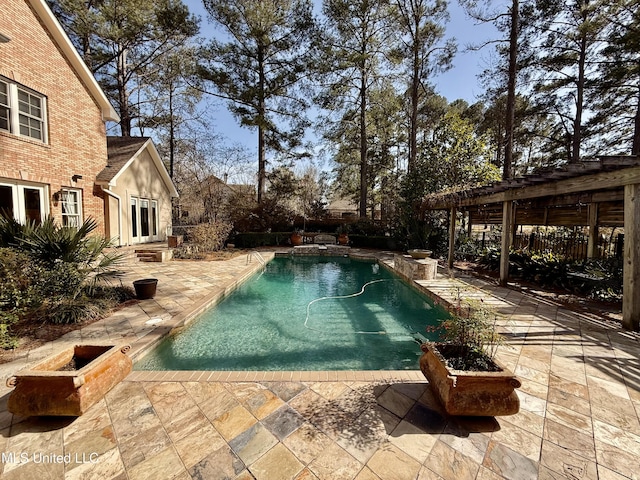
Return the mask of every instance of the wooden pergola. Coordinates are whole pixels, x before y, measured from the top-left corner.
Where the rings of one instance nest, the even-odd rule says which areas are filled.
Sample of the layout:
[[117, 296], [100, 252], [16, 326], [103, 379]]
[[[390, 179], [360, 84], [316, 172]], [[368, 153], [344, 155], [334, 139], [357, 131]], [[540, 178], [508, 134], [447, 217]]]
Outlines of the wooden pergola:
[[640, 330], [640, 158], [635, 156], [614, 156], [568, 165], [562, 168], [545, 170], [533, 174], [467, 190], [435, 194], [426, 198], [423, 205], [425, 210], [448, 210], [450, 218], [448, 265], [453, 266], [456, 217], [458, 212], [464, 212], [468, 214], [469, 227], [474, 224], [500, 224], [502, 228], [500, 274], [500, 282], [505, 286], [508, 280], [509, 252], [517, 225], [572, 226], [587, 226], [589, 232], [587, 250], [587, 257], [592, 258], [597, 255], [598, 227], [625, 227], [623, 277], [623, 327], [632, 330]]

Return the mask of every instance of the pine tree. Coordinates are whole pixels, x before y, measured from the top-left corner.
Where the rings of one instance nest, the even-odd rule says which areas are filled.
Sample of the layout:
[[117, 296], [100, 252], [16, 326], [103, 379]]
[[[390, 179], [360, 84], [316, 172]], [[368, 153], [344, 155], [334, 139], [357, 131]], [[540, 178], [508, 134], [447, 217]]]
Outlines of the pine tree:
[[312, 3], [308, 0], [241, 0], [233, 2], [222, 0], [205, 0], [204, 4], [211, 18], [223, 31], [217, 38], [213, 39], [201, 53], [202, 58], [199, 71], [201, 78], [215, 87], [207, 92], [229, 101], [229, 110], [239, 119], [241, 125], [256, 129], [258, 134], [258, 202], [262, 202], [266, 186], [267, 150], [296, 157], [296, 150], [301, 144], [308, 121], [303, 115], [309, 105], [301, 89], [303, 80], [312, 73], [310, 55], [315, 26], [312, 14]]

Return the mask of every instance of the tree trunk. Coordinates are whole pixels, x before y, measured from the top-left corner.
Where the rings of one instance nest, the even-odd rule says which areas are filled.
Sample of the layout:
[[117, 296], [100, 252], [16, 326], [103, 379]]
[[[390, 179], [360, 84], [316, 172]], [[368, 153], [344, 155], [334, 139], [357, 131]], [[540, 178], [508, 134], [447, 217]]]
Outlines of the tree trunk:
[[258, 205], [262, 203], [264, 193], [266, 186], [266, 151], [265, 142], [264, 121], [266, 113], [265, 98], [265, 74], [264, 70], [265, 66], [264, 53], [264, 47], [259, 44], [258, 49], [259, 86], [258, 116], [258, 175], [257, 198]]
[[512, 0], [511, 23], [510, 29], [509, 50], [508, 87], [506, 113], [505, 144], [503, 174], [503, 179], [507, 179], [512, 178], [513, 174], [512, 168], [513, 160], [513, 149], [515, 117], [515, 95], [517, 71], [517, 45], [518, 33], [519, 11], [519, 0]]
[[412, 80], [410, 90], [410, 99], [411, 105], [409, 133], [409, 160], [407, 168], [407, 172], [410, 174], [415, 167], [417, 160], [417, 132], [418, 114], [419, 92], [420, 79], [419, 72], [419, 52], [417, 38], [414, 38], [413, 53], [413, 67]]
[[368, 175], [367, 160], [367, 150], [366, 113], [367, 100], [366, 97], [367, 90], [366, 83], [366, 74], [364, 65], [361, 69], [360, 104], [360, 194], [359, 211], [361, 219], [367, 217], [367, 179]]
[[637, 103], [636, 112], [634, 120], [634, 132], [631, 155], [640, 155], [640, 88], [638, 91], [638, 96]]
[[129, 110], [128, 96], [126, 89], [127, 55], [127, 51], [124, 47], [117, 56], [117, 82], [118, 94], [121, 135], [124, 137], [131, 137], [131, 116]]
[[175, 122], [173, 108], [173, 96], [174, 92], [173, 85], [171, 85], [168, 90], [169, 96], [169, 138], [169, 174], [171, 179], [173, 179], [174, 175], [175, 149]]
[[[571, 163], [576, 163], [580, 161], [581, 131], [584, 99], [585, 79], [585, 71], [587, 40], [587, 35], [584, 31], [581, 35], [580, 44], [578, 66], [578, 77], [576, 85], [576, 112], [573, 124], [573, 134], [571, 152]], [[584, 0], [582, 3], [583, 10], [582, 15], [582, 26], [586, 25], [587, 19], [586, 7], [589, 0]]]

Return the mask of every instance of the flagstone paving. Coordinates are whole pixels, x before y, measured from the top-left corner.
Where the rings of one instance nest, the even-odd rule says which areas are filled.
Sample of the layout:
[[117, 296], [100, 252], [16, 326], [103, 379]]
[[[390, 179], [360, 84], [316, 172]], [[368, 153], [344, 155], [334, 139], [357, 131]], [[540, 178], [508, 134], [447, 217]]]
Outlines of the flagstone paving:
[[[507, 344], [499, 348], [498, 358], [521, 378], [521, 412], [510, 417], [452, 418], [441, 411], [420, 371], [381, 372], [133, 372], [84, 415], [77, 418], [19, 418], [5, 410], [10, 388], [0, 388], [0, 476], [4, 479], [259, 479], [401, 480], [408, 479], [600, 479], [640, 479], [640, 335], [623, 330], [617, 322], [594, 311], [570, 311], [548, 299], [540, 299], [465, 276], [453, 279], [440, 274], [436, 280], [417, 282], [441, 301], [452, 301], [461, 287], [464, 296], [476, 296], [500, 311]], [[222, 262], [129, 263], [123, 282], [150, 277], [159, 278], [157, 297], [128, 307], [107, 318], [32, 351], [0, 367], [4, 378], [63, 347], [81, 341], [106, 341], [131, 343], [133, 356], [204, 307], [216, 301], [237, 282], [260, 267], [259, 261], [244, 256]]]

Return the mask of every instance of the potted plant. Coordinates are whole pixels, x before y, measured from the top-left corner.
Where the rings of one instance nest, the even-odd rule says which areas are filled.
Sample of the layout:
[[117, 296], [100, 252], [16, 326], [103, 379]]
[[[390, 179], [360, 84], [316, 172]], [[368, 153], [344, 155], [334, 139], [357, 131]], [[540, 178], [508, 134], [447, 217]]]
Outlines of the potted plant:
[[423, 353], [420, 359], [420, 367], [429, 382], [431, 388], [449, 415], [478, 416], [492, 416], [516, 414], [519, 410], [519, 400], [515, 389], [520, 387], [521, 383], [514, 374], [495, 359], [496, 348], [503, 341], [503, 337], [496, 331], [497, 315], [481, 301], [477, 304], [462, 301], [459, 294], [451, 313], [451, 317], [440, 325], [442, 342], [426, 342], [421, 345]]
[[303, 238], [302, 231], [298, 229], [295, 229], [290, 238], [291, 244], [294, 246], [298, 246], [303, 244]]
[[337, 237], [338, 244], [343, 245], [348, 245], [349, 243], [348, 228], [347, 226], [339, 226], [336, 231], [338, 238]]

